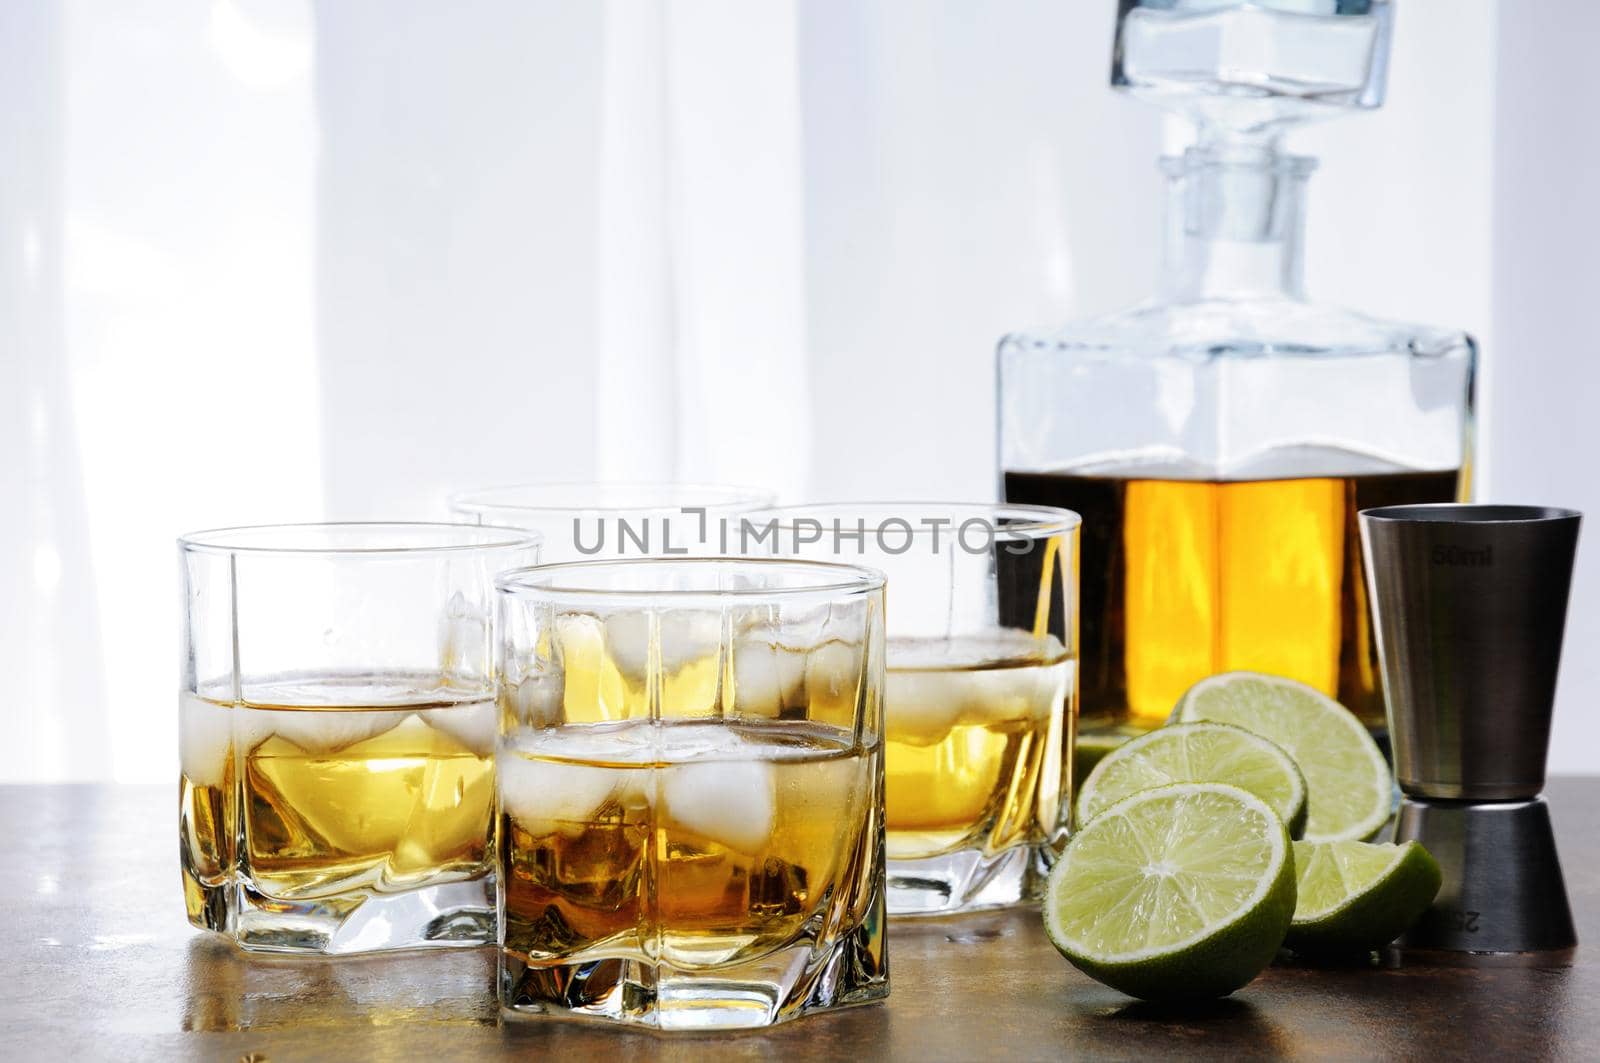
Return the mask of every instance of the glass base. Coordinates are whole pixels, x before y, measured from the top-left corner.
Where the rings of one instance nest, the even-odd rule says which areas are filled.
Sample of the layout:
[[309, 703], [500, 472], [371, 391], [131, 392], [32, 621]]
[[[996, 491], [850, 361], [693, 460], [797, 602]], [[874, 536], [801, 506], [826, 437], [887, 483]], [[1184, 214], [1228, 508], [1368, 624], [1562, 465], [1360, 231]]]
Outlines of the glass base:
[[232, 909], [229, 900], [232, 885], [225, 879], [220, 882], [206, 879], [190, 867], [186, 860], [182, 869], [184, 894], [188, 920], [196, 928], [215, 931], [223, 934], [229, 933], [229, 914]]
[[960, 851], [917, 860], [889, 860], [887, 872], [888, 904], [891, 916], [941, 915], [1037, 902], [1048, 870], [1037, 848], [1019, 846], [990, 856], [975, 850]]
[[693, 972], [616, 957], [567, 965], [533, 965], [515, 954], [501, 950], [498, 979], [502, 1013], [507, 1017], [551, 1017], [620, 1023], [664, 1031], [695, 1031], [761, 1028], [814, 1012], [869, 1003], [886, 998], [889, 990], [881, 929], [864, 926], [840, 939], [831, 950], [819, 955], [806, 940], [748, 962]]
[[302, 901], [286, 901], [264, 895], [247, 884], [207, 887], [186, 880], [186, 893], [191, 893], [191, 923], [229, 936], [239, 947], [252, 952], [339, 955], [418, 948], [475, 947], [494, 943], [497, 935], [494, 876], [487, 875], [474, 879], [427, 886], [396, 893], [353, 892], [342, 896]]

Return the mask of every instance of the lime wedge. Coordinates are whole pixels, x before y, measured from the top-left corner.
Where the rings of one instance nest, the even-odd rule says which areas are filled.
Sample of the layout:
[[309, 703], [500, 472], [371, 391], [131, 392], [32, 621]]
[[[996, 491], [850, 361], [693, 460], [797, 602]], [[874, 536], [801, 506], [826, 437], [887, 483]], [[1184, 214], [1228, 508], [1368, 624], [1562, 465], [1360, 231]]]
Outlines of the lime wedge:
[[1217, 783], [1180, 783], [1137, 792], [1105, 809], [1074, 835], [1048, 877], [1043, 922], [1053, 944], [1073, 965], [1096, 980], [1135, 997], [1152, 1000], [1208, 998], [1225, 995], [1248, 983], [1272, 960], [1283, 941], [1296, 903], [1292, 845], [1280, 818], [1265, 801], [1235, 786]]
[[1304, 835], [1306, 841], [1362, 840], [1373, 836], [1389, 818], [1393, 799], [1393, 781], [1380, 749], [1360, 721], [1338, 702], [1307, 685], [1291, 679], [1251, 672], [1230, 672], [1199, 681], [1184, 694], [1171, 716], [1174, 722], [1212, 721], [1233, 724], [1257, 733], [1283, 748], [1297, 763], [1307, 782], [1309, 809]]
[[1294, 842], [1294, 855], [1297, 871], [1298, 901], [1286, 944], [1298, 951], [1372, 950], [1386, 945], [1408, 929], [1428, 908], [1441, 887], [1441, 871], [1435, 859], [1415, 840], [1400, 845], [1341, 841], [1324, 843]]
[[1292, 838], [1302, 835], [1307, 817], [1307, 786], [1293, 759], [1273, 742], [1230, 724], [1204, 723], [1174, 724], [1135, 738], [1104, 756], [1079, 789], [1077, 809], [1079, 823], [1085, 823], [1112, 804], [1134, 792], [1177, 782], [1226, 782], [1246, 790], [1265, 801], [1284, 822]]

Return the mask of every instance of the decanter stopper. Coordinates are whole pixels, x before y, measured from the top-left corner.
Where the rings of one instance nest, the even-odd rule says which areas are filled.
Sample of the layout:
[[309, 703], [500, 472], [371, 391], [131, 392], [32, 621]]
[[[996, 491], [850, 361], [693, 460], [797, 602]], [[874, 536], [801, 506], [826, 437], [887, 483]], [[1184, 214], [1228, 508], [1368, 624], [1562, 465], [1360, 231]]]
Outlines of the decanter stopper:
[[1393, 16], [1391, 0], [1120, 0], [1111, 76], [1111, 86], [1189, 117], [1207, 136], [1274, 140], [1293, 125], [1380, 106], [1384, 96]]

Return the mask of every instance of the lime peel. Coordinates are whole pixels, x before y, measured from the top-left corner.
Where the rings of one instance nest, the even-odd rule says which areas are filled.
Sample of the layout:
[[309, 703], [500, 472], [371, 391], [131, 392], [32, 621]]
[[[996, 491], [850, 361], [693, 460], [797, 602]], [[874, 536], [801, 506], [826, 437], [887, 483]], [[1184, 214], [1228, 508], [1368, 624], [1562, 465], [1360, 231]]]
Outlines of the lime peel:
[[1182, 696], [1171, 717], [1174, 722], [1210, 721], [1236, 724], [1281, 746], [1298, 764], [1308, 784], [1308, 820], [1303, 838], [1310, 841], [1360, 840], [1374, 836], [1388, 820], [1393, 804], [1393, 781], [1383, 754], [1358, 718], [1333, 699], [1306, 684], [1280, 676], [1241, 671], [1224, 673], [1199, 681]]
[[1383, 947], [1404, 932], [1428, 909], [1441, 887], [1442, 877], [1438, 862], [1415, 840], [1398, 845], [1342, 841], [1326, 843], [1295, 842], [1298, 902], [1286, 944], [1301, 952], [1367, 950]]
[[1085, 823], [1114, 802], [1138, 790], [1179, 782], [1224, 782], [1236, 785], [1265, 800], [1286, 824], [1292, 838], [1303, 834], [1307, 817], [1307, 786], [1295, 760], [1270, 740], [1229, 723], [1199, 722], [1169, 725], [1132, 739], [1104, 756], [1080, 786], [1077, 801], [1078, 822]]
[[1283, 942], [1296, 903], [1293, 849], [1283, 822], [1266, 802], [1242, 789], [1225, 783], [1180, 783], [1136, 792], [1112, 805], [1076, 833], [1048, 878], [1044, 908], [1045, 928], [1053, 944], [1075, 966], [1093, 978], [1133, 996], [1155, 1000], [1211, 998], [1228, 994], [1251, 981], [1272, 959]]

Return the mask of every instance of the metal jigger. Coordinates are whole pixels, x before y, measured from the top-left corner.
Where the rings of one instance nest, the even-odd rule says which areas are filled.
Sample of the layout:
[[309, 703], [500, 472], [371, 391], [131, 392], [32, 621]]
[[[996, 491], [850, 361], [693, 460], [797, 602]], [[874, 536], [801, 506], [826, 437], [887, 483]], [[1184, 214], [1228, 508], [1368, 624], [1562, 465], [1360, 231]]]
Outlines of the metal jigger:
[[1436, 856], [1444, 877], [1434, 906], [1397, 942], [1403, 953], [1430, 953], [1459, 962], [1515, 962], [1557, 966], [1570, 960], [1576, 938], [1545, 799], [1541, 797], [1568, 595], [1581, 515], [1572, 510], [1522, 506], [1445, 504], [1383, 507], [1360, 513], [1366, 576], [1378, 645], [1397, 780], [1403, 793], [1394, 840], [1419, 840]]

